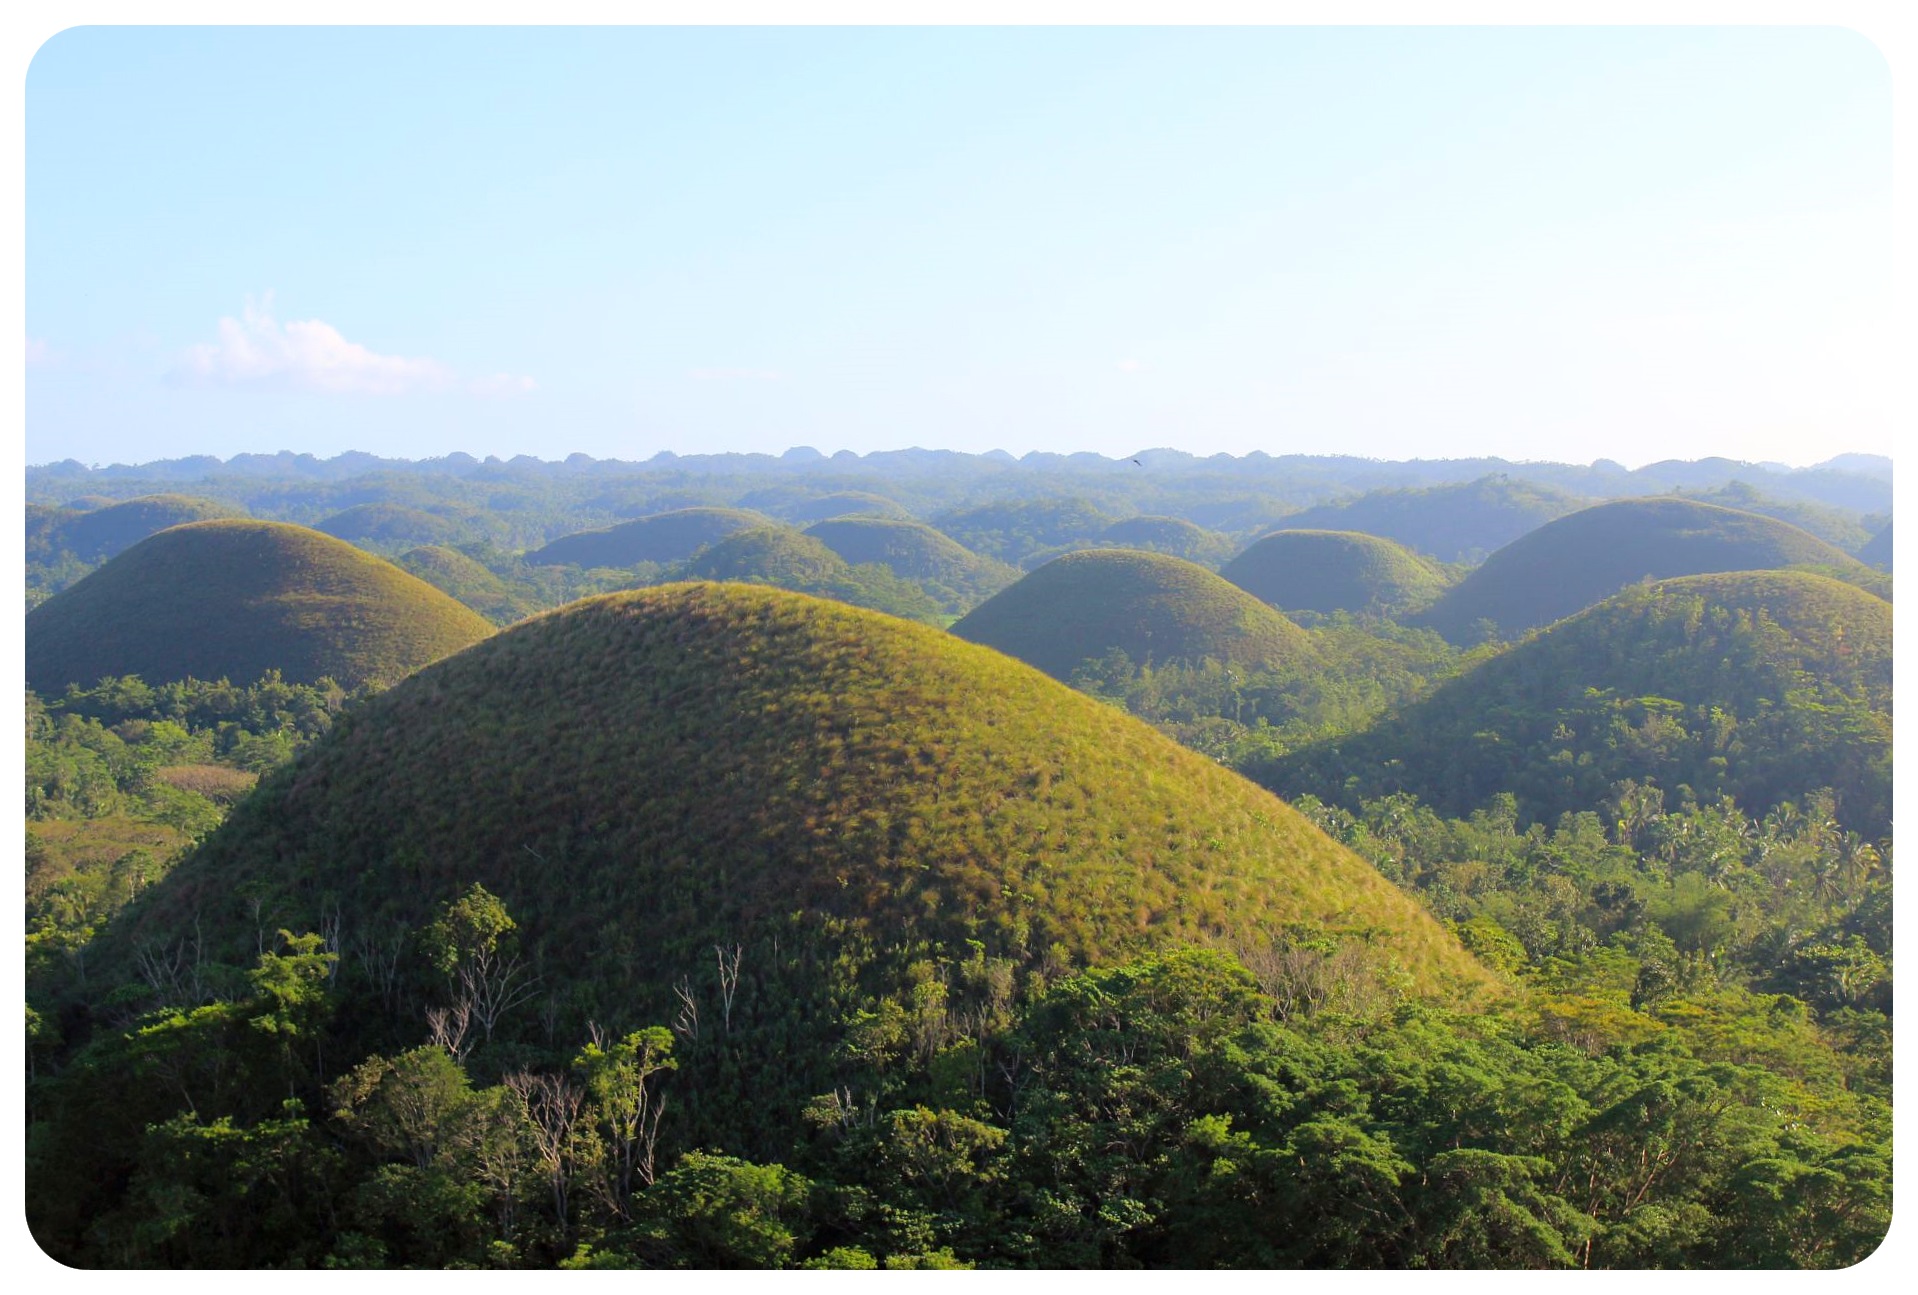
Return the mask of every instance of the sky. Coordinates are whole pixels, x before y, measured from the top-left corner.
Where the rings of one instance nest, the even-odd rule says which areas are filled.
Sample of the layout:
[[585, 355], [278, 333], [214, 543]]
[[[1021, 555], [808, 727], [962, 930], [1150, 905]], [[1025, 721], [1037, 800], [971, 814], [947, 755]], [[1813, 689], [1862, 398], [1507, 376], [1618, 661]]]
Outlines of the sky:
[[1712, 454], [1806, 465], [1842, 451], [1892, 452], [1891, 72], [1873, 44], [1842, 28], [582, 29], [91, 28], [68, 29], [41, 47], [26, 78], [26, 460], [103, 463], [256, 452], [648, 457], [658, 451], [904, 448], [1307, 453], [1642, 462]]

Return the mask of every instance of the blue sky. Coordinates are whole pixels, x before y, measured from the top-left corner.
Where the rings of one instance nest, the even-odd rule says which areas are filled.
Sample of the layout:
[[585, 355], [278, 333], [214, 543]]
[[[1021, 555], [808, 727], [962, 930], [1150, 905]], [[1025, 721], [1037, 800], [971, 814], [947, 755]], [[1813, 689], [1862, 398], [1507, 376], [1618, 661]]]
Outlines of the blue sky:
[[27, 459], [103, 462], [257, 451], [648, 456], [656, 451], [898, 448], [1265, 451], [1643, 461], [1714, 453], [1805, 464], [1844, 450], [1891, 450], [1891, 74], [1871, 44], [1841, 29], [81, 29], [53, 38], [31, 65], [27, 93]]

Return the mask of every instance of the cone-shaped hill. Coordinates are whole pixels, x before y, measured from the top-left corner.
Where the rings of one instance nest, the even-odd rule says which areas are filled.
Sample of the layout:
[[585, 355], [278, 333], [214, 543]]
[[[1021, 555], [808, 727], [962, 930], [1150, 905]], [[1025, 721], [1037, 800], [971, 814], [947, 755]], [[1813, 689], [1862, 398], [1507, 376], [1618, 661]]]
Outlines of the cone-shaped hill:
[[1081, 664], [1120, 650], [1135, 664], [1197, 663], [1207, 658], [1257, 669], [1315, 654], [1306, 633], [1260, 601], [1210, 571], [1175, 557], [1117, 549], [1096, 549], [1070, 553], [1044, 565], [975, 609], [951, 628], [956, 636], [997, 649], [1064, 680]]
[[1178, 517], [1151, 515], [1140, 515], [1118, 521], [1104, 529], [1098, 537], [1100, 543], [1143, 551], [1163, 553], [1207, 566], [1215, 566], [1231, 555], [1234, 545], [1228, 537]]
[[1578, 510], [1585, 501], [1547, 485], [1495, 474], [1472, 481], [1423, 487], [1378, 489], [1345, 501], [1319, 505], [1282, 519], [1288, 528], [1357, 531], [1380, 536], [1446, 562], [1475, 561], [1552, 520]]
[[1518, 644], [1364, 733], [1303, 749], [1255, 776], [1287, 795], [1310, 792], [1341, 803], [1409, 791], [1448, 814], [1463, 815], [1501, 791], [1513, 791], [1526, 817], [1549, 822], [1564, 811], [1594, 809], [1623, 779], [1655, 783], [1671, 796], [1683, 784], [1704, 804], [1731, 793], [1750, 815], [1823, 786], [1838, 791], [1840, 819], [1873, 837], [1890, 829], [1892, 609], [1884, 600], [1843, 582], [1807, 572], [1752, 571], [1680, 578], [1629, 589]]
[[451, 548], [429, 545], [412, 549], [397, 558], [398, 565], [437, 589], [499, 624], [510, 624], [537, 608], [516, 593], [495, 573], [473, 558]]
[[843, 574], [849, 564], [818, 539], [784, 526], [763, 526], [735, 533], [705, 548], [687, 563], [684, 574], [690, 579], [759, 583], [814, 582]]
[[630, 566], [643, 562], [668, 563], [684, 561], [699, 550], [738, 531], [772, 524], [766, 515], [742, 509], [693, 507], [646, 516], [608, 528], [566, 535], [525, 556], [527, 562], [537, 565], [577, 565], [585, 568]]
[[462, 527], [451, 519], [405, 505], [387, 502], [374, 502], [354, 506], [318, 522], [314, 529], [358, 545], [397, 546], [448, 543], [461, 537]]
[[1397, 543], [1371, 535], [1348, 531], [1282, 530], [1260, 538], [1220, 570], [1222, 577], [1276, 608], [1327, 613], [1343, 611], [1395, 617], [1428, 605], [1447, 587], [1444, 575], [1435, 566]]
[[1676, 498], [1619, 500], [1576, 512], [1546, 524], [1495, 553], [1415, 620], [1458, 642], [1473, 638], [1477, 621], [1490, 621], [1505, 637], [1548, 624], [1594, 604], [1636, 582], [1718, 572], [1764, 570], [1809, 564], [1844, 570], [1862, 565], [1845, 553], [1788, 523], [1764, 516]]
[[[250, 966], [258, 923], [316, 930], [326, 908], [361, 935], [421, 928], [440, 905], [480, 882], [517, 918], [528, 963], [561, 982], [569, 1012], [601, 1021], [670, 1019], [673, 978], [710, 969], [714, 944], [743, 945], [760, 985], [789, 971], [809, 996], [822, 993], [829, 968], [867, 966], [867, 989], [893, 985], [909, 960], [966, 956], [968, 939], [1023, 966], [1113, 958], [1174, 940], [1258, 940], [1293, 923], [1330, 932], [1359, 929], [1424, 990], [1481, 984], [1485, 973], [1416, 903], [1282, 802], [1138, 721], [1001, 656], [934, 629], [812, 598], [751, 586], [687, 583], [590, 598], [527, 620], [423, 671], [357, 708], [293, 765], [269, 776], [221, 828], [100, 939], [98, 958], [173, 941], [199, 923], [209, 958]], [[786, 1009], [771, 999], [742, 1006], [741, 1017]]]
[[150, 683], [184, 679], [251, 681], [274, 668], [292, 682], [310, 683], [328, 675], [346, 687], [391, 683], [427, 663], [485, 638], [495, 628], [480, 615], [390, 563], [308, 528], [262, 521], [224, 520], [177, 526], [146, 539], [28, 614], [26, 626], [27, 685], [44, 694], [60, 694], [69, 683], [91, 684], [105, 675], [138, 675]]
[[879, 495], [860, 491], [843, 491], [794, 502], [780, 511], [787, 519], [802, 526], [835, 518], [851, 516], [872, 516], [908, 520], [911, 514], [897, 502]]
[[938, 603], [917, 584], [903, 580], [882, 566], [855, 567], [815, 537], [782, 525], [742, 530], [700, 551], [679, 572], [688, 579], [759, 584], [825, 597], [903, 617], [937, 623], [941, 614]]
[[1892, 524], [1888, 522], [1884, 527], [1861, 547], [1856, 554], [1859, 560], [1887, 571], [1892, 570], [1893, 553]]
[[99, 562], [118, 555], [149, 536], [174, 526], [199, 521], [244, 516], [245, 509], [215, 501], [176, 494], [159, 494], [119, 502], [74, 516], [62, 524], [54, 547], [66, 549], [85, 562]]
[[865, 516], [825, 520], [808, 528], [806, 532], [851, 564], [880, 563], [903, 578], [923, 584], [952, 612], [964, 610], [1019, 578], [1017, 569], [971, 552], [952, 539], [922, 523]]

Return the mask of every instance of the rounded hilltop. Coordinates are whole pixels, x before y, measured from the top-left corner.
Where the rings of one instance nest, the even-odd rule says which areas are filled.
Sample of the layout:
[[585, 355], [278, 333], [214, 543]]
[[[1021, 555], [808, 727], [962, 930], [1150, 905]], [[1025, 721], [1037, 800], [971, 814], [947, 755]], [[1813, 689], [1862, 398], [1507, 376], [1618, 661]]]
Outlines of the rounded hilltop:
[[1098, 543], [1131, 549], [1166, 554], [1211, 567], [1232, 555], [1233, 542], [1226, 536], [1179, 517], [1154, 515], [1138, 515], [1114, 523], [1099, 533]]
[[89, 685], [107, 675], [138, 675], [151, 684], [186, 678], [250, 681], [273, 669], [292, 682], [310, 683], [327, 676], [346, 687], [389, 684], [414, 670], [489, 635], [495, 628], [477, 613], [390, 563], [309, 528], [254, 520], [218, 520], [172, 527], [141, 542], [27, 614], [26, 630], [27, 684], [39, 692], [58, 695], [70, 684]]
[[413, 546], [449, 543], [461, 537], [463, 528], [450, 518], [407, 505], [389, 502], [372, 502], [353, 506], [317, 522], [314, 529], [358, 545]]
[[951, 627], [956, 636], [997, 649], [1065, 680], [1082, 664], [1121, 651], [1135, 664], [1197, 663], [1208, 659], [1257, 669], [1315, 653], [1304, 631], [1243, 590], [1196, 564], [1165, 555], [1118, 549], [1093, 549], [1070, 553], [1049, 562], [979, 606]]
[[1447, 814], [1465, 815], [1502, 791], [1513, 791], [1525, 816], [1539, 822], [1599, 804], [1623, 781], [1654, 782], [1674, 796], [1682, 785], [1704, 804], [1728, 793], [1753, 813], [1828, 785], [1839, 793], [1840, 817], [1873, 835], [1890, 829], [1893, 608], [1882, 599], [1845, 582], [1805, 571], [1749, 571], [1682, 577], [1628, 589], [1502, 652], [1366, 731], [1305, 748], [1258, 775], [1286, 795], [1308, 792], [1346, 802], [1408, 791]]
[[563, 536], [526, 555], [526, 562], [536, 565], [575, 565], [586, 568], [632, 566], [642, 562], [681, 563], [703, 548], [740, 530], [771, 525], [773, 520], [761, 513], [740, 509], [708, 507], [691, 507], [645, 516], [604, 529], [585, 531]]
[[852, 516], [873, 516], [904, 520], [910, 519], [910, 513], [896, 501], [874, 493], [859, 491], [842, 491], [798, 500], [779, 510], [786, 519], [800, 526], [836, 518]]
[[879, 563], [900, 577], [927, 585], [951, 611], [959, 611], [1011, 583], [1019, 574], [1015, 568], [971, 552], [934, 528], [915, 521], [862, 516], [830, 519], [811, 525], [804, 533], [822, 543], [850, 564]]
[[177, 494], [157, 494], [116, 502], [110, 502], [61, 521], [53, 547], [68, 550], [85, 562], [100, 562], [118, 555], [153, 534], [175, 526], [198, 521], [243, 517], [246, 510], [223, 502]]
[[354, 927], [417, 926], [476, 882], [501, 897], [524, 927], [529, 956], [566, 964], [589, 1013], [666, 1012], [674, 978], [720, 943], [778, 934], [789, 953], [866, 959], [888, 976], [931, 949], [963, 956], [969, 940], [1022, 964], [1099, 961], [1170, 941], [1259, 939], [1292, 923], [1330, 932], [1361, 929], [1422, 988], [1479, 983], [1484, 973], [1416, 903], [1282, 802], [1141, 723], [1009, 659], [934, 629], [819, 599], [753, 586], [686, 583], [590, 598], [522, 622], [370, 699], [295, 764], [277, 773], [108, 937], [123, 952], [202, 922], [210, 954], [250, 961], [256, 920], [239, 895], [272, 895], [275, 923], [306, 930], [329, 903]]
[[1861, 562], [1789, 523], [1761, 515], [1678, 498], [1625, 499], [1591, 507], [1551, 521], [1494, 553], [1416, 619], [1454, 641], [1475, 637], [1481, 620], [1508, 637], [1578, 612], [1637, 582], [1719, 572], [1777, 569], [1803, 565], [1868, 574]]
[[1220, 576], [1278, 609], [1327, 613], [1346, 611], [1396, 617], [1429, 604], [1446, 588], [1446, 577], [1434, 566], [1398, 543], [1372, 535], [1349, 531], [1290, 529], [1264, 535], [1222, 568]]

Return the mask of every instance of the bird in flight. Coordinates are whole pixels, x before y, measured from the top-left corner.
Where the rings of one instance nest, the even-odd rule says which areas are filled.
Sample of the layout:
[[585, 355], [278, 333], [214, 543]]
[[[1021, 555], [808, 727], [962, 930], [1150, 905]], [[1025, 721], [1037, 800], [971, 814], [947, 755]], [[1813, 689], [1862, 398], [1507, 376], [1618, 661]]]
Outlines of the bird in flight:
[[1134, 466], [1143, 466], [1140, 460], [1136, 458], [1130, 460]]

